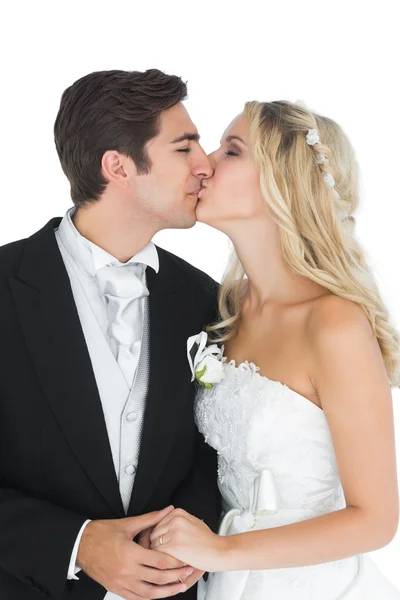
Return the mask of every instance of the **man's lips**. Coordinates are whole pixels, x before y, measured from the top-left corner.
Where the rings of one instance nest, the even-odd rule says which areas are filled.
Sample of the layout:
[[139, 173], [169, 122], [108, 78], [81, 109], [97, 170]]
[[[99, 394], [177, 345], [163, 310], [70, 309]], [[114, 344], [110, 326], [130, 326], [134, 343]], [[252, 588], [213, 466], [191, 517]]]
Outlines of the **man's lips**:
[[198, 188], [192, 192], [190, 192], [191, 195], [195, 195], [197, 196], [201, 191], [205, 189], [205, 186], [202, 186]]

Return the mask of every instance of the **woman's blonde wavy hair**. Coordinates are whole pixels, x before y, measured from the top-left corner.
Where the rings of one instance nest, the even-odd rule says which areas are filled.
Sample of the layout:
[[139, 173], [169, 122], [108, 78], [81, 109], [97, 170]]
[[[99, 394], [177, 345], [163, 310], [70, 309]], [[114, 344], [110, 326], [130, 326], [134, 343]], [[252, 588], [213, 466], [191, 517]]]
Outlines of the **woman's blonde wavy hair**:
[[[315, 114], [300, 106], [284, 101], [265, 103], [253, 101], [245, 104], [244, 114], [248, 121], [253, 158], [260, 172], [261, 191], [279, 228], [283, 257], [294, 272], [310, 279], [338, 296], [357, 303], [364, 309], [379, 344], [390, 382], [394, 386], [400, 385], [400, 337], [389, 321], [389, 316], [363, 252], [354, 235], [355, 220], [353, 213], [359, 204], [358, 171], [352, 147], [340, 127], [332, 120]], [[219, 294], [219, 309], [221, 320], [207, 328], [214, 341], [223, 342], [235, 336], [240, 315], [242, 297], [246, 280], [243, 268], [233, 249]], [[316, 129], [321, 142], [310, 146], [306, 140], [307, 132]], [[328, 187], [323, 174], [329, 174], [334, 178], [335, 188]]]

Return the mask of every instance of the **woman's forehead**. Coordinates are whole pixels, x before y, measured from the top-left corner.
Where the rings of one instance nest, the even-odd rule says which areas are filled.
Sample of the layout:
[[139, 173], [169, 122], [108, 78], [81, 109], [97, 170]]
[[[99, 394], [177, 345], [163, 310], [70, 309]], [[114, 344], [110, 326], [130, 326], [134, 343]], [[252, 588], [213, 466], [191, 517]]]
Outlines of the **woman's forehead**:
[[243, 113], [238, 114], [231, 122], [226, 129], [223, 134], [222, 139], [224, 139], [230, 136], [237, 136], [247, 141], [248, 135], [248, 124], [246, 119]]

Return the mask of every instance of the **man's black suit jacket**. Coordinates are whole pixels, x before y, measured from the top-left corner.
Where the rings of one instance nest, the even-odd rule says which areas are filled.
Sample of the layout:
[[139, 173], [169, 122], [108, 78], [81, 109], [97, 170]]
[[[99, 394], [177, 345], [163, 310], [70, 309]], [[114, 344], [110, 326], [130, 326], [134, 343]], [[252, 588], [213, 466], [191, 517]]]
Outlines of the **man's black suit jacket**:
[[[103, 413], [90, 359], [65, 268], [54, 233], [61, 220], [56, 217], [32, 237], [0, 247], [0, 600], [42, 600], [45, 596], [54, 600], [102, 600], [107, 592], [104, 588], [81, 571], [79, 581], [67, 581], [66, 576], [74, 541], [85, 519], [112, 519], [125, 517], [111, 454]], [[196, 430], [193, 418], [193, 404], [195, 393], [186, 352], [186, 338], [201, 331], [204, 325], [215, 320], [217, 312], [217, 284], [207, 275], [159, 247], [160, 273], [147, 269], [150, 315], [150, 376], [138, 470], [127, 516], [135, 516], [173, 504], [201, 518], [215, 531], [219, 510], [215, 454]], [[196, 597], [195, 587], [180, 597], [190, 600]]]

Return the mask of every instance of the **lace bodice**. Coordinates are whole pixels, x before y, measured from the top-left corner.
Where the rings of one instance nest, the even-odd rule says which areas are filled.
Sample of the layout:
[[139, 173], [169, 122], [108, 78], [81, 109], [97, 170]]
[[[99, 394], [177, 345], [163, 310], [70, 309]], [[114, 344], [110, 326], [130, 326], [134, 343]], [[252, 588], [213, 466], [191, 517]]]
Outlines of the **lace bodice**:
[[236, 366], [234, 361], [227, 362], [225, 357], [225, 379], [209, 390], [201, 388], [197, 396], [195, 413], [197, 426], [209, 444], [217, 450], [219, 467], [219, 487], [228, 508], [249, 508], [249, 495], [255, 479], [263, 470], [268, 469], [273, 475], [281, 509], [305, 509], [305, 519], [311, 514], [316, 516], [344, 507], [345, 503], [329, 428], [323, 410], [282, 383], [270, 380], [258, 373], [258, 367], [247, 361]]

